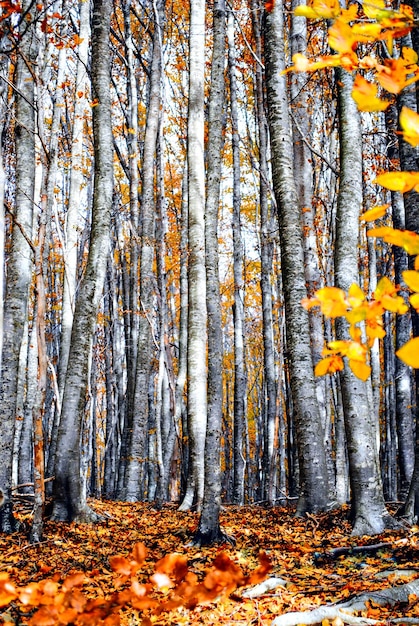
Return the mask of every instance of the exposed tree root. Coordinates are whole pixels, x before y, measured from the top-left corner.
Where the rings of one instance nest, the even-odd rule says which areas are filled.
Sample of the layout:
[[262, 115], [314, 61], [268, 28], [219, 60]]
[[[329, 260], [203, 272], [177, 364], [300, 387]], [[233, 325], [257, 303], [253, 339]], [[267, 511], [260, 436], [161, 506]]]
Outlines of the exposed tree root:
[[392, 606], [399, 602], [408, 602], [409, 594], [419, 595], [419, 579], [418, 579], [404, 585], [388, 588], [378, 591], [361, 594], [343, 603], [319, 607], [311, 611], [297, 612], [291, 612], [277, 617], [272, 621], [272, 626], [296, 626], [299, 624], [311, 625], [316, 624], [321, 624], [323, 620], [327, 619], [331, 621], [339, 617], [345, 624], [356, 624], [360, 625], [377, 624], [379, 621], [363, 617], [359, 617], [353, 614], [367, 609], [367, 602], [372, 601], [377, 605], [382, 606]]
[[205, 532], [197, 531], [189, 545], [197, 547], [208, 546], [218, 544], [228, 544], [234, 546], [236, 542], [235, 538], [226, 534], [219, 528], [214, 531]]

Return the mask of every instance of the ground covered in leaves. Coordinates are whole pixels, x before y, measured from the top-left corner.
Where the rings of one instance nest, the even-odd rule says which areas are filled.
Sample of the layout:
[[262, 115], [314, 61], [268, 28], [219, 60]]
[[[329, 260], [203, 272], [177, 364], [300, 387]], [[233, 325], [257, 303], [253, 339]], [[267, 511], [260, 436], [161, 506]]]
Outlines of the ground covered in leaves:
[[[46, 522], [43, 543], [30, 546], [25, 532], [21, 531], [10, 536], [0, 535], [0, 577], [8, 575], [13, 584], [20, 587], [49, 579], [53, 590], [76, 573], [83, 572], [83, 583], [77, 582], [85, 596], [108, 598], [123, 588], [123, 566], [130, 562], [133, 547], [140, 543], [146, 546], [145, 559], [134, 576], [144, 587], [155, 571], [155, 564], [166, 555], [177, 552], [187, 564], [189, 575], [197, 581], [203, 580], [215, 560], [226, 556], [248, 577], [259, 565], [259, 555], [263, 550], [271, 560], [271, 570], [268, 575], [282, 578], [287, 584], [253, 598], [244, 597], [242, 586], [229, 595], [205, 601], [194, 608], [179, 607], [161, 612], [127, 606], [117, 610], [122, 624], [177, 624], [270, 625], [275, 617], [290, 611], [305, 611], [322, 605], [343, 601], [359, 593], [405, 583], [419, 577], [419, 536], [417, 527], [388, 532], [378, 537], [351, 538], [346, 509], [300, 519], [294, 519], [292, 509], [253, 507], [226, 507], [222, 514], [222, 527], [227, 534], [235, 537], [235, 544], [201, 549], [190, 545], [198, 520], [196, 513], [179, 513], [174, 506], [166, 506], [158, 512], [151, 505], [94, 501], [91, 506], [106, 518], [101, 524], [91, 526]], [[408, 602], [386, 610], [371, 603], [364, 615], [386, 625], [396, 623], [397, 618], [406, 618], [406, 623], [419, 623], [419, 602], [417, 597], [410, 597]], [[48, 619], [33, 621], [35, 609], [26, 607], [17, 599], [0, 608], [0, 623], [49, 625]], [[167, 584], [160, 584], [160, 589], [150, 591], [161, 605], [171, 592]], [[378, 547], [366, 551], [336, 552], [337, 548], [373, 545]], [[29, 515], [21, 513], [23, 527], [29, 523]], [[117, 624], [115, 614], [111, 620], [96, 623]], [[114, 559], [117, 554], [126, 559]]]

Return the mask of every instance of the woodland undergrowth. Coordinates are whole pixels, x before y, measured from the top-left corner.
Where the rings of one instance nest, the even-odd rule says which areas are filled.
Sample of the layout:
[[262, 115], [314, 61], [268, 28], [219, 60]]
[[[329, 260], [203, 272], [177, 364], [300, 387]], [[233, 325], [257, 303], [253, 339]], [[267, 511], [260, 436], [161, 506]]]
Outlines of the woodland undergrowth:
[[[12, 535], [0, 535], [0, 623], [29, 624], [40, 626], [59, 624], [104, 624], [109, 626], [135, 624], [182, 624], [269, 625], [276, 616], [291, 611], [305, 611], [326, 604], [343, 601], [357, 594], [407, 582], [419, 577], [419, 535], [416, 528], [389, 531], [378, 537], [351, 538], [346, 508], [295, 520], [292, 509], [253, 507], [224, 507], [221, 520], [224, 532], [235, 538], [235, 546], [196, 547], [190, 544], [199, 519], [195, 513], [183, 513], [170, 504], [158, 512], [152, 505], [93, 501], [92, 506], [104, 517], [104, 521], [94, 526], [46, 522], [43, 542], [34, 546], [29, 543], [25, 529], [30, 523], [30, 514], [24, 510], [19, 512], [21, 530]], [[419, 622], [419, 600], [415, 597], [387, 609], [370, 603], [362, 616], [388, 625], [403, 617]], [[284, 585], [250, 598], [242, 591], [268, 577], [283, 578]]]

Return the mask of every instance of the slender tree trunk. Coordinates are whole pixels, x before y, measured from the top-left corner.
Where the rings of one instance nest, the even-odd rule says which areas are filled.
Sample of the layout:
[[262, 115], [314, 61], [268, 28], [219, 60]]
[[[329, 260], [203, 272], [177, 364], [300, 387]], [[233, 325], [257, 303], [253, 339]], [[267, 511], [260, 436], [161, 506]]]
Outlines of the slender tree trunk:
[[88, 378], [88, 365], [91, 343], [95, 330], [98, 307], [103, 288], [110, 245], [110, 218], [113, 188], [113, 143], [111, 117], [109, 34], [112, 0], [94, 0], [92, 27], [92, 92], [98, 103], [93, 109], [93, 128], [95, 167], [93, 207], [89, 252], [86, 268], [80, 287], [80, 296], [77, 301], [75, 310], [70, 351], [58, 438], [55, 469], [53, 519], [86, 522], [96, 521], [97, 517], [88, 507], [85, 500], [85, 491], [81, 482], [81, 430], [84, 416]]
[[204, 127], [204, 85], [205, 63], [205, 0], [190, 0], [189, 73], [188, 142], [188, 223], [189, 247], [188, 282], [189, 305], [188, 318], [188, 352], [187, 359], [188, 381], [188, 428], [190, 463], [187, 493], [179, 509], [184, 510], [192, 507], [191, 494], [195, 494], [198, 511], [202, 506], [204, 491], [205, 443], [207, 417], [207, 327], [205, 257], [205, 233], [204, 222], [205, 200]]
[[[274, 218], [271, 214], [272, 209], [269, 207], [268, 192], [269, 170], [268, 165], [268, 144], [269, 140], [265, 101], [264, 74], [261, 62], [256, 62], [255, 72], [256, 88], [256, 107], [258, 136], [259, 176], [260, 228], [261, 244], [261, 287], [263, 326], [264, 368], [266, 403], [263, 449], [263, 489], [262, 498], [267, 500], [269, 504], [273, 504], [275, 499], [275, 477], [277, 454], [275, 433], [277, 420], [277, 384], [275, 372], [275, 358], [272, 305], [272, 288], [271, 284], [273, 253], [274, 245], [271, 233], [274, 227]], [[253, 34], [255, 41], [255, 48], [257, 59], [262, 60], [261, 19], [262, 11], [257, 0], [251, 0]]]
[[155, 28], [153, 36], [153, 50], [150, 77], [150, 97], [147, 112], [147, 117], [142, 168], [141, 234], [140, 271], [141, 278], [139, 298], [141, 310], [139, 320], [135, 386], [133, 415], [128, 417], [128, 427], [132, 424], [131, 437], [129, 444], [129, 458], [126, 469], [125, 499], [129, 501], [142, 500], [147, 494], [147, 440], [149, 425], [149, 404], [143, 400], [148, 396], [148, 391], [154, 353], [153, 330], [154, 315], [153, 310], [155, 291], [154, 285], [155, 277], [153, 268], [155, 255], [155, 160], [160, 116], [161, 98], [162, 48], [162, 19], [166, 0], [159, 0], [156, 5], [155, 18]]
[[244, 504], [246, 461], [244, 436], [245, 432], [247, 386], [245, 368], [244, 323], [244, 286], [243, 267], [244, 251], [241, 228], [241, 218], [240, 141], [238, 123], [237, 85], [236, 70], [236, 53], [234, 39], [234, 20], [233, 13], [229, 10], [227, 31], [228, 39], [228, 63], [230, 86], [230, 104], [232, 135], [233, 167], [233, 258], [234, 292], [233, 318], [234, 328], [234, 418], [233, 441], [233, 501], [237, 504]]
[[[384, 503], [377, 445], [377, 430], [376, 415], [368, 400], [367, 384], [354, 376], [346, 362], [341, 377], [341, 386], [348, 450], [352, 504], [353, 534], [376, 534], [381, 532], [391, 520]], [[352, 75], [338, 68], [337, 74], [339, 117], [340, 127], [340, 176], [336, 220], [335, 267], [335, 278], [336, 286], [347, 291], [351, 285], [359, 281], [358, 261], [359, 217], [362, 204], [362, 144], [360, 120], [356, 105], [351, 95], [353, 80]], [[346, 320], [338, 319], [336, 323], [337, 340], [346, 340], [349, 336]]]
[[267, 95], [272, 156], [273, 184], [278, 207], [281, 254], [281, 267], [284, 296], [287, 342], [293, 410], [296, 422], [300, 480], [300, 491], [296, 515], [327, 509], [328, 504], [328, 479], [322, 427], [317, 401], [310, 344], [308, 317], [300, 302], [306, 295], [301, 217], [293, 172], [293, 151], [289, 115], [286, 81], [281, 72], [285, 68], [283, 4], [277, 0], [273, 9], [266, 17], [265, 48], [267, 83]]
[[208, 340], [208, 394], [207, 425], [205, 451], [205, 482], [203, 506], [195, 541], [200, 544], [210, 544], [225, 539], [220, 527], [221, 485], [220, 451], [223, 401], [222, 367], [223, 347], [218, 251], [218, 218], [220, 195], [220, 185], [222, 166], [221, 158], [223, 142], [223, 118], [225, 98], [225, 81], [224, 76], [226, 17], [225, 0], [215, 0], [213, 11], [213, 49], [210, 92], [208, 112], [207, 177], [207, 193], [205, 211], [206, 274], [207, 284]]
[[2, 418], [0, 422], [0, 491], [5, 499], [4, 504], [0, 511], [0, 531], [11, 532], [14, 528], [11, 493], [13, 438], [16, 413], [19, 355], [27, 313], [29, 289], [32, 277], [33, 263], [33, 248], [31, 244], [35, 182], [35, 118], [33, 73], [38, 51], [38, 45], [35, 29], [35, 9], [31, 2], [25, 0], [22, 4], [22, 9], [26, 17], [21, 23], [18, 56], [16, 64], [16, 115], [15, 128], [16, 150], [16, 185], [15, 206], [13, 212], [12, 244], [8, 260], [4, 306], [2, 362], [1, 366], [0, 407]]

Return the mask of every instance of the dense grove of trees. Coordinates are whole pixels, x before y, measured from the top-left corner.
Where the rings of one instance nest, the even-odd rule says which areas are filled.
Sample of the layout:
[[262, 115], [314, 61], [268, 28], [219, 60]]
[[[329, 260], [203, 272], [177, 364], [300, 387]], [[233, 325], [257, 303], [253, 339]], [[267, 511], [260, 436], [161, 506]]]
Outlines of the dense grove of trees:
[[[210, 542], [225, 538], [219, 526], [220, 502], [281, 504], [296, 503], [297, 514], [320, 511], [351, 500], [354, 534], [374, 534], [395, 523], [385, 508], [388, 501], [410, 501], [405, 510], [411, 520], [418, 515], [419, 456], [414, 474], [418, 378], [394, 353], [418, 330], [417, 313], [396, 316], [387, 310], [384, 317], [385, 335], [377, 333], [369, 354], [371, 376], [357, 377], [346, 358], [344, 369], [322, 378], [313, 375], [326, 341], [347, 339], [349, 326], [342, 318], [330, 319], [300, 304], [324, 285], [335, 285], [347, 292], [354, 282], [370, 296], [383, 275], [399, 283], [410, 261], [402, 249], [368, 236], [359, 215], [375, 205], [389, 204], [383, 224], [419, 231], [418, 192], [387, 192], [372, 182], [383, 169], [417, 171], [417, 151], [398, 133], [397, 118], [402, 106], [417, 109], [415, 86], [405, 87], [385, 111], [359, 113], [352, 97], [353, 75], [341, 66], [309, 74], [285, 72], [294, 53], [318, 56], [328, 53], [327, 25], [291, 11], [298, 4], [257, 0], [91, 0], [53, 0], [49, 2], [3, 2], [0, 25], [1, 237], [2, 275], [0, 421], [0, 530], [14, 530], [13, 491], [35, 495], [33, 540], [41, 538], [44, 494], [52, 498], [52, 519], [94, 522], [97, 517], [87, 504], [88, 496], [134, 501], [178, 502], [183, 511], [194, 507], [201, 512], [197, 541]], [[419, 49], [415, 32], [387, 47], [381, 42], [366, 42], [370, 55], [399, 58], [403, 49]]]

